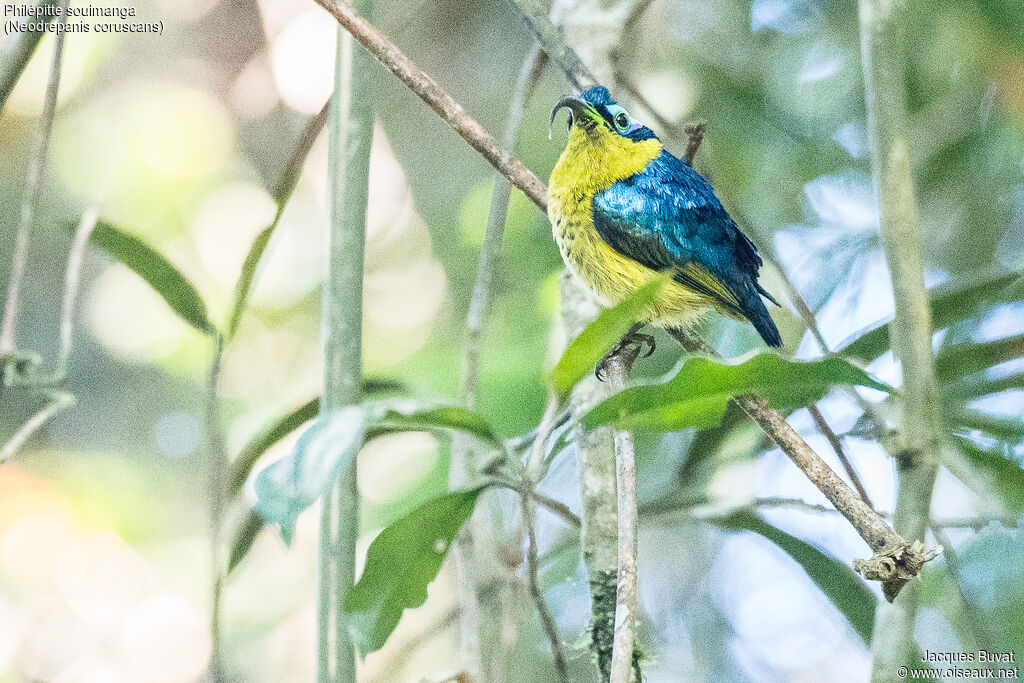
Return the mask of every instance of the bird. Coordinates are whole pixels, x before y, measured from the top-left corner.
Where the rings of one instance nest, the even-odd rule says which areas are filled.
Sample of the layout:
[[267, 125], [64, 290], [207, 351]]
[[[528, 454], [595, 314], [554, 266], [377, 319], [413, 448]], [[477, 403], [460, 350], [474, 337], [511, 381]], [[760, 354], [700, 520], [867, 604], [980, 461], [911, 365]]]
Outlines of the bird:
[[756, 247], [731, 218], [707, 180], [686, 163], [667, 151], [655, 133], [614, 101], [606, 87], [597, 84], [580, 94], [561, 97], [551, 111], [551, 125], [561, 109], [568, 109], [568, 140], [550, 175], [548, 209], [553, 234], [567, 268], [593, 292], [601, 304], [609, 307], [624, 300], [658, 274], [667, 271], [672, 277], [646, 307], [620, 345], [646, 342], [653, 353], [653, 336], [638, 334], [645, 324], [663, 328], [693, 329], [710, 309], [752, 324], [767, 345], [780, 348], [783, 342], [762, 298], [780, 305], [757, 281], [762, 262]]

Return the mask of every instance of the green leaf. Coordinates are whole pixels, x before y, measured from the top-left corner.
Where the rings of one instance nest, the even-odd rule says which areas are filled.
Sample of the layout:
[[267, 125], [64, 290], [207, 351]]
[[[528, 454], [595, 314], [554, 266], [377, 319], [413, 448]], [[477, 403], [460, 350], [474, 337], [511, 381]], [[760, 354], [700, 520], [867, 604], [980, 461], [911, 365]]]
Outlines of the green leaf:
[[[987, 479], [987, 484], [1009, 508], [1017, 512], [1024, 512], [1024, 471], [1020, 463], [1005, 456], [1001, 450], [984, 448], [974, 443], [969, 439], [960, 435], [953, 435], [951, 439], [958, 452]], [[944, 463], [955, 475], [966, 483], [970, 483], [971, 477], [961, 473], [954, 463], [949, 462], [949, 455], [945, 454]], [[977, 491], [977, 486], [971, 486]]]
[[349, 406], [317, 420], [300, 438], [293, 453], [272, 464], [258, 474], [255, 483], [257, 499], [256, 508], [269, 523], [278, 524], [286, 544], [290, 544], [296, 522], [300, 514], [324, 494], [348, 469], [364, 441], [368, 426], [368, 412], [361, 406]]
[[722, 517], [707, 519], [713, 524], [731, 530], [747, 530], [756, 533], [773, 542], [801, 566], [812, 581], [816, 584], [848, 621], [865, 643], [871, 643], [877, 600], [876, 596], [852, 569], [832, 556], [770, 524], [750, 510], [739, 510]]
[[254, 282], [257, 269], [268, 244], [279, 223], [284, 211], [285, 204], [281, 203], [271, 224], [265, 228], [256, 236], [251, 244], [235, 287], [232, 302], [231, 312], [228, 322], [225, 335], [228, 341], [234, 338], [240, 324]]
[[228, 575], [236, 568], [247, 555], [260, 531], [266, 526], [266, 519], [254, 508], [249, 510], [236, 532], [232, 542], [227, 571]]
[[[206, 306], [194, 286], [179, 270], [163, 256], [141, 240], [101, 220], [88, 238], [91, 243], [103, 249], [111, 256], [134, 272], [155, 290], [178, 316], [201, 332], [212, 335], [218, 331], [209, 318]], [[68, 234], [74, 234], [76, 226], [67, 226]]]
[[670, 278], [663, 274], [651, 280], [622, 302], [604, 310], [571, 342], [550, 374], [550, 383], [555, 394], [564, 402], [575, 386], [592, 372], [605, 355], [630, 329], [637, 321], [644, 308], [654, 299]]
[[[284, 541], [289, 543], [298, 517], [342, 476], [365, 441], [395, 432], [448, 429], [464, 432], [497, 449], [503, 449], [503, 443], [484, 418], [473, 412], [454, 406], [425, 404], [409, 400], [370, 401], [358, 406], [350, 406], [318, 419], [300, 438], [293, 453], [267, 467], [256, 478], [257, 509], [269, 523], [279, 524]], [[315, 398], [269, 426], [247, 445], [233, 467], [230, 483], [233, 492], [237, 492], [259, 455], [276, 442], [315, 415], [320, 402]]]
[[277, 208], [272, 222], [257, 235], [251, 244], [235, 287], [230, 316], [227, 324], [226, 339], [230, 341], [236, 334], [246, 307], [260, 262], [269, 242], [280, 222], [289, 201], [300, 179], [305, 161], [328, 117], [329, 101], [319, 112], [309, 120], [296, 148], [289, 159], [282, 176], [274, 192], [274, 198]]
[[246, 444], [232, 463], [228, 483], [228, 496], [232, 497], [240, 492], [253, 467], [260, 457], [275, 444], [308, 421], [318, 416], [321, 400], [317, 397], [308, 401], [294, 410], [267, 425]]
[[1024, 334], [982, 343], [963, 343], [944, 349], [937, 354], [935, 361], [937, 375], [940, 382], [948, 382], [986, 369], [1004, 362], [1024, 356]]
[[948, 411], [946, 420], [949, 425], [980, 431], [1014, 446], [1024, 440], [1024, 422], [1021, 418], [1005, 417], [990, 415], [974, 410], [963, 409]]
[[948, 384], [942, 387], [944, 398], [948, 401], [959, 401], [965, 403], [980, 397], [1012, 389], [1024, 389], [1024, 372], [1019, 372], [994, 379], [989, 379], [984, 377]]
[[57, 0], [39, 0], [34, 4], [39, 12], [28, 21], [33, 27], [40, 27], [44, 30], [19, 32], [13, 35], [7, 36], [0, 54], [0, 111], [2, 111], [10, 94], [22, 76], [38, 45], [47, 32], [48, 24], [54, 20], [53, 8], [58, 5]]
[[364, 656], [381, 648], [397, 625], [404, 610], [422, 605], [427, 596], [427, 587], [436, 578], [447, 552], [459, 530], [472, 513], [483, 487], [448, 493], [427, 502], [383, 530], [369, 546], [364, 570], [358, 582], [349, 591], [344, 604], [345, 611], [351, 615], [351, 628], [357, 647]]
[[[966, 285], [944, 285], [929, 291], [933, 329], [942, 329], [957, 320], [968, 316], [984, 306], [1015, 301], [1024, 297], [1024, 273], [1014, 272], [984, 277]], [[857, 333], [841, 344], [841, 354], [846, 357], [872, 361], [890, 348], [890, 324], [886, 323], [867, 331]]]
[[701, 357], [693, 357], [685, 363], [674, 378], [663, 384], [630, 388], [610, 397], [583, 416], [582, 423], [590, 428], [613, 423], [622, 429], [647, 429], [657, 431], [678, 431], [689, 427], [706, 428], [718, 426], [730, 399], [738, 395], [751, 393], [759, 395], [778, 410], [796, 409], [821, 398], [836, 384], [861, 385], [888, 392], [894, 390], [843, 359], [835, 358], [806, 362], [788, 360], [771, 353], [761, 353], [738, 365], [726, 365]]
[[[306, 422], [318, 416], [321, 400], [317, 397], [308, 401], [289, 413], [268, 424], [244, 446], [232, 464], [228, 482], [228, 495], [233, 496], [238, 494], [259, 458], [275, 444]], [[387, 378], [365, 378], [362, 385], [362, 394], [367, 395], [398, 391], [405, 389], [401, 382]]]
[[498, 450], [504, 450], [504, 443], [494, 432], [487, 419], [472, 411], [455, 406], [446, 405], [428, 406], [412, 401], [384, 401], [374, 410], [373, 427], [389, 432], [400, 431], [414, 431], [440, 429], [447, 429], [465, 433]]

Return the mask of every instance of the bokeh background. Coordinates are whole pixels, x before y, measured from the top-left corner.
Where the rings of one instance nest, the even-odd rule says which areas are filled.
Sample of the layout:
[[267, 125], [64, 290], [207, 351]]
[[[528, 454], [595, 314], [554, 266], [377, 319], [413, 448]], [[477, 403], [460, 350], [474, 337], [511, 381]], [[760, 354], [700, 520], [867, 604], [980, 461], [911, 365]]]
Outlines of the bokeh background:
[[[204, 679], [211, 652], [204, 387], [213, 349], [134, 274], [94, 248], [87, 255], [66, 389], [78, 399], [0, 468], [0, 681], [184, 683]], [[139, 0], [140, 21], [165, 21], [164, 36], [69, 35], [49, 167], [31, 250], [17, 344], [53, 359], [69, 225], [89, 206], [168, 256], [197, 286], [216, 320], [223, 320], [248, 244], [275, 214], [271, 193], [306, 124], [330, 93], [336, 25], [315, 3], [286, 0]], [[611, 90], [678, 153], [686, 142], [675, 134], [688, 120], [706, 121], [708, 135], [695, 164], [768, 258], [762, 282], [779, 296], [785, 275], [812, 307], [830, 347], [893, 312], [866, 147], [856, 3], [827, 0], [655, 0], [621, 48], [624, 77], [673, 128], [666, 131], [616, 83]], [[686, 464], [693, 433], [640, 438], [638, 457], [641, 504], [652, 505], [641, 526], [641, 642], [648, 681], [862, 681], [871, 669], [868, 648], [797, 564], [763, 537], [719, 530], [688, 515], [692, 499], [724, 509], [766, 497], [824, 500], [780, 452], [742, 425], [726, 432], [707, 461]], [[1018, 0], [911, 2], [908, 87], [918, 203], [926, 231], [928, 285], [1024, 267], [1024, 8]], [[364, 333], [366, 373], [403, 381], [416, 396], [454, 401], [462, 373], [464, 323], [494, 177], [490, 167], [394, 78], [374, 65], [377, 127], [371, 165]], [[270, 247], [250, 306], [223, 368], [222, 405], [232, 454], [267, 421], [317, 395], [321, 382], [319, 303], [325, 229], [326, 136], [320, 136]], [[484, 347], [479, 408], [505, 437], [526, 432], [539, 422], [557, 325], [559, 258], [545, 216], [514, 192]], [[304, 515], [290, 550], [268, 529], [224, 586], [227, 673], [243, 681], [310, 681], [314, 668], [316, 511]], [[500, 2], [380, 0], [373, 20], [492, 132], [503, 130], [513, 81], [532, 39], [511, 4]], [[950, 529], [965, 580], [958, 588], [940, 559], [928, 567], [917, 634], [920, 646], [934, 651], [969, 651], [985, 639], [1000, 649], [1024, 648], [1024, 563], [1020, 531], [995, 521], [978, 529]], [[381, 527], [447, 486], [450, 443], [444, 437], [416, 432], [375, 441], [359, 455], [364, 547]], [[386, 648], [364, 662], [365, 681], [417, 681], [457, 667], [458, 624], [452, 568], [446, 565], [423, 608], [408, 612]], [[45, 40], [0, 119], [0, 282], [7, 279], [32, 136], [40, 112], [52, 39]], [[574, 662], [586, 662], [587, 589], [572, 533], [541, 511], [542, 579]], [[546, 70], [526, 113], [516, 152], [544, 178], [562, 149], [563, 129], [548, 137], [548, 108], [569, 88], [557, 70]], [[837, 515], [765, 505], [765, 518], [849, 563], [867, 548]], [[512, 645], [508, 681], [554, 679], [539, 623], [525, 592], [507, 605]], [[964, 321], [936, 337], [936, 344], [1009, 338], [1024, 331], [1024, 306], [1011, 302]], [[878, 445], [853, 434], [844, 442], [879, 509], [893, 509], [893, 465]], [[1002, 515], [999, 506], [943, 470], [934, 498], [938, 518]], [[0, 441], [4, 441], [44, 403], [32, 390], [9, 388], [0, 401]], [[773, 311], [789, 351], [807, 359], [822, 353], [785, 296], [785, 307]], [[718, 319], [705, 331], [722, 352], [733, 357], [761, 345], [752, 328]], [[545, 492], [578, 507], [575, 465], [567, 450], [544, 484]], [[839, 392], [819, 405], [838, 433], [853, 431], [861, 411]], [[1017, 421], [1024, 412], [1024, 393], [1011, 388], [972, 407]], [[655, 377], [673, 368], [679, 352], [666, 337], [654, 357], [638, 364], [637, 375]], [[839, 466], [805, 410], [790, 420], [834, 466]], [[898, 382], [891, 354], [869, 366], [878, 377]], [[1024, 448], [1012, 434], [993, 446], [1019, 462]], [[1024, 365], [1013, 360], [989, 371], [1013, 377]], [[276, 446], [265, 462], [289, 451], [295, 435]]]

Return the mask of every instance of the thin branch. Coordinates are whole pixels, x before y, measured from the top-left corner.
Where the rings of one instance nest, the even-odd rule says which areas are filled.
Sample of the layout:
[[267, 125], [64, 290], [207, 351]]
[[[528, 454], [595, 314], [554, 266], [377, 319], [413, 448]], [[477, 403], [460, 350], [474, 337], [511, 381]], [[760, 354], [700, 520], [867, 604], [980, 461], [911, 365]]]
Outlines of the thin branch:
[[561, 518], [570, 525], [579, 528], [581, 524], [580, 518], [565, 504], [538, 492], [536, 488], [502, 475], [492, 475], [491, 483], [505, 487], [516, 492], [521, 496], [527, 496]]
[[564, 650], [557, 630], [557, 626], [545, 602], [539, 578], [536, 521], [536, 510], [533, 498], [529, 495], [522, 495], [520, 499], [524, 525], [527, 531], [528, 545], [526, 554], [528, 586], [541, 620], [546, 635], [551, 646], [555, 669], [559, 679], [563, 683], [569, 683]]
[[212, 646], [210, 665], [211, 678], [215, 683], [226, 680], [221, 624], [222, 592], [225, 570], [222, 543], [222, 537], [225, 500], [225, 481], [228, 456], [220, 413], [219, 394], [220, 379], [224, 356], [225, 338], [218, 333], [215, 337], [211, 363], [207, 378], [205, 427], [207, 456], [209, 460], [208, 467], [211, 580], [211, 619], [210, 623]]
[[446, 123], [500, 172], [516, 187], [539, 206], [546, 206], [546, 189], [543, 183], [509, 151], [501, 146], [476, 120], [469, 116], [458, 102], [383, 35], [380, 31], [362, 17], [348, 4], [339, 0], [316, 0], [322, 6], [376, 58], [411, 90], [433, 109]]
[[[329, 115], [328, 191], [330, 218], [327, 270], [323, 299], [324, 391], [320, 414], [327, 414], [359, 401], [362, 378], [362, 310], [370, 154], [374, 133], [373, 94], [370, 90], [371, 66], [366, 55], [356, 48], [351, 36], [339, 27], [335, 68], [335, 84]], [[355, 580], [356, 545], [359, 531], [359, 498], [356, 463], [352, 462], [325, 504], [329, 515], [321, 520], [321, 543], [328, 537], [330, 542], [321, 548], [320, 563], [321, 586], [318, 637], [318, 680], [342, 683], [356, 683], [355, 648], [349, 632], [350, 617], [344, 609], [345, 596]], [[356, 0], [356, 5], [367, 10], [371, 0]], [[333, 659], [333, 673], [328, 667]]]
[[[922, 230], [915, 199], [911, 158], [906, 128], [904, 32], [908, 17], [904, 0], [859, 0], [862, 57], [869, 146], [879, 208], [882, 242], [892, 282], [895, 308], [891, 329], [892, 347], [902, 368], [901, 421], [897, 434], [896, 460], [898, 480], [894, 527], [910, 541], [923, 542], [930, 517], [933, 490], [937, 474], [941, 427], [941, 406], [932, 347], [931, 309], [924, 281]], [[873, 661], [873, 681], [897, 681], [896, 668], [912, 658], [916, 650], [914, 635], [919, 587], [915, 584], [900, 601], [879, 607], [872, 643]]]
[[[500, 662], [504, 657], [484, 656], [484, 648], [497, 646], [495, 639], [481, 637], [481, 630], [490, 620], [481, 619], [481, 596], [477, 586], [483, 563], [493, 564], [496, 555], [490, 539], [494, 531], [493, 521], [485, 509], [475, 512], [469, 524], [465, 525], [458, 536], [454, 551], [461, 609], [462, 632], [461, 647], [469, 672], [482, 680], [486, 680], [484, 661]], [[491, 306], [493, 282], [507, 217], [512, 186], [502, 174], [496, 173], [476, 278], [468, 311], [463, 383], [461, 393], [461, 404], [470, 409], [475, 407], [479, 381], [482, 339], [485, 322]], [[526, 105], [532, 95], [547, 60], [546, 55], [535, 45], [526, 55], [513, 89], [504, 141], [507, 148], [514, 148]], [[453, 439], [450, 479], [453, 486], [461, 486], [472, 477], [477, 467], [475, 445], [470, 437], [460, 435]], [[509, 576], [512, 569], [504, 568], [501, 573]]]
[[548, 56], [563, 71], [574, 88], [579, 92], [597, 84], [597, 80], [572, 49], [569, 49], [560, 37], [560, 31], [549, 17], [547, 9], [543, 0], [513, 0], [529, 27]]
[[[887, 596], [895, 597], [906, 583], [908, 576], [917, 576], [929, 554], [907, 542], [898, 534], [847, 485], [828, 466], [787, 422], [781, 413], [769, 407], [763, 399], [752, 395], [742, 395], [734, 399], [736, 404], [763, 429], [856, 529], [875, 554], [871, 560], [855, 563], [855, 567], [867, 577], [882, 581]], [[717, 353], [702, 341], [684, 330], [670, 329], [669, 333], [675, 337], [687, 351], [717, 357]]]
[[[618, 534], [618, 561], [615, 621], [610, 683], [629, 683], [634, 666], [635, 616], [637, 612], [638, 597], [637, 574], [638, 522], [634, 444], [632, 433], [625, 430], [615, 430], [615, 443]], [[628, 372], [627, 363], [620, 353], [607, 362], [608, 383], [614, 392], [624, 391]]]
[[0, 463], [5, 463], [16, 453], [33, 434], [57, 414], [75, 403], [75, 399], [73, 395], [63, 392], [55, 392], [49, 395], [49, 403], [23, 424], [7, 443], [0, 450]]
[[819, 431], [828, 441], [854, 486], [864, 502], [874, 510], [874, 506], [867, 493], [865, 488], [844, 449], [840, 438], [831, 428], [818, 408], [815, 401], [808, 403], [807, 408]]
[[[0, 330], [0, 354], [10, 353], [16, 348], [15, 338], [21, 290], [27, 266], [28, 252], [34, 218], [40, 195], [47, 161], [61, 75], [65, 32], [59, 29], [54, 40], [54, 48], [43, 105], [34, 140], [34, 152], [29, 162], [25, 190], [22, 201], [11, 272]], [[68, 0], [61, 0], [57, 6], [62, 10], [58, 20], [62, 29], [67, 19], [66, 9]]]

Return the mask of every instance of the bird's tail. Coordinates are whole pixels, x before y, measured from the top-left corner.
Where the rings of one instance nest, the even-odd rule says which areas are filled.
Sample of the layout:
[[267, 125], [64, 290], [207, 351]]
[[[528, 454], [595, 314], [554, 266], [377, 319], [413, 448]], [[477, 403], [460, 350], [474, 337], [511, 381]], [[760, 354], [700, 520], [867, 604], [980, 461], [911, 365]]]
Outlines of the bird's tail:
[[782, 346], [782, 339], [774, 322], [769, 314], [763, 301], [758, 293], [754, 293], [748, 299], [744, 308], [744, 314], [767, 344], [772, 347], [778, 348]]

